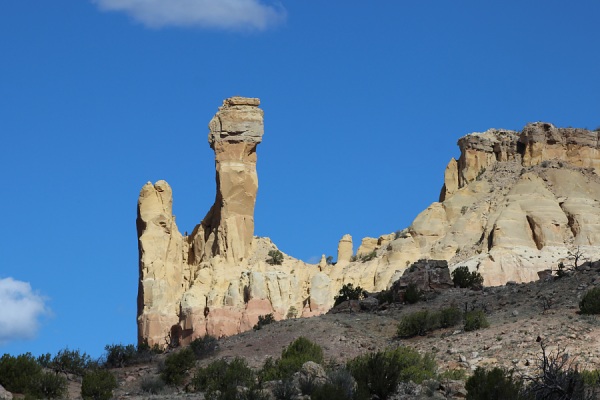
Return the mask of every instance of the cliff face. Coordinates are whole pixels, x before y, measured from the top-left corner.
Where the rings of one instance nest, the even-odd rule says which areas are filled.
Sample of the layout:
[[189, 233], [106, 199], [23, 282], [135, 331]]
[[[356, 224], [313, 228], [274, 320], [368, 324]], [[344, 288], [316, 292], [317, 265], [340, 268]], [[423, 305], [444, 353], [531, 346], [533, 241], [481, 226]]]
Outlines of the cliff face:
[[452, 159], [446, 169], [440, 199], [417, 216], [409, 228], [377, 238], [363, 238], [355, 257], [352, 251], [352, 238], [347, 234], [339, 241], [337, 265], [311, 265], [285, 255], [282, 265], [268, 264], [268, 251], [278, 249], [268, 238], [254, 238], [254, 208], [258, 183], [256, 171], [256, 150], [263, 137], [263, 114], [258, 99], [235, 97], [226, 100], [209, 124], [209, 144], [215, 152], [216, 190], [215, 203], [189, 236], [179, 234], [172, 211], [173, 194], [167, 182], [147, 183], [140, 192], [137, 222], [140, 259], [140, 281], [138, 297], [138, 340], [163, 346], [175, 342], [188, 342], [207, 333], [216, 336], [230, 335], [251, 329], [261, 315], [273, 313], [276, 319], [316, 315], [330, 310], [339, 289], [346, 283], [358, 285], [371, 292], [389, 288], [412, 262], [425, 258], [447, 260], [452, 268], [463, 264], [482, 273], [487, 285], [502, 284], [509, 280], [526, 281], [537, 279], [537, 272], [555, 266], [572, 246], [580, 246], [587, 257], [599, 257], [600, 235], [600, 164], [598, 133], [580, 129], [561, 129], [545, 123], [528, 124], [522, 132], [495, 130], [467, 135], [458, 141], [461, 154], [458, 160]]
[[404, 233], [402, 242], [394, 242], [388, 257], [392, 260], [397, 252], [418, 252], [423, 257], [446, 259], [454, 265], [459, 263], [478, 269], [484, 276], [486, 285], [502, 284], [509, 280], [528, 281], [537, 279], [537, 271], [556, 266], [558, 260], [565, 257], [569, 248], [580, 246], [589, 257], [597, 257], [600, 241], [600, 182], [598, 175], [600, 158], [598, 138], [599, 132], [569, 128], [557, 128], [547, 123], [534, 123], [526, 126], [522, 132], [495, 130], [468, 135], [457, 141], [461, 151], [460, 159], [450, 161], [445, 172], [445, 180], [439, 202], [434, 203], [419, 215]]

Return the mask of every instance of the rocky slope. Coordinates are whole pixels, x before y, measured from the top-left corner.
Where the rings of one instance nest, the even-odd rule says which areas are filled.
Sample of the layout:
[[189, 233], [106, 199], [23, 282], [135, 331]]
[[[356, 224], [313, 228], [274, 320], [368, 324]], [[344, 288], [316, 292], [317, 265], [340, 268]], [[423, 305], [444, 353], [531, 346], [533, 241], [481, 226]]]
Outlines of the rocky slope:
[[[427, 300], [410, 305], [394, 304], [371, 311], [340, 311], [311, 318], [293, 318], [268, 325], [257, 331], [250, 331], [219, 339], [217, 352], [208, 358], [198, 361], [197, 366], [205, 366], [217, 359], [231, 360], [236, 357], [244, 357], [252, 368], [259, 369], [268, 357], [279, 358], [283, 349], [301, 335], [323, 347], [326, 362], [332, 365], [340, 365], [359, 355], [401, 345], [413, 347], [422, 353], [432, 353], [437, 363], [439, 373], [449, 370], [464, 370], [467, 376], [478, 366], [489, 368], [498, 366], [516, 370], [518, 375], [536, 373], [541, 355], [539, 337], [553, 354], [560, 348], [579, 369], [596, 369], [600, 363], [600, 348], [594, 344], [600, 340], [600, 320], [599, 316], [578, 314], [578, 302], [587, 290], [600, 286], [600, 262], [582, 267], [578, 272], [559, 279], [546, 279], [534, 282], [484, 288], [481, 292], [465, 289], [439, 289], [427, 296]], [[490, 327], [466, 333], [460, 326], [430, 332], [426, 335], [407, 339], [399, 339], [396, 334], [398, 324], [402, 317], [415, 311], [426, 310], [438, 310], [449, 305], [485, 309]], [[118, 376], [119, 386], [113, 396], [118, 399], [164, 399], [203, 398], [198, 393], [185, 393], [183, 386], [175, 388], [167, 386], [160, 395], [151, 395], [142, 391], [142, 382], [151, 377], [157, 377], [166, 355], [159, 355], [152, 363], [110, 370]], [[80, 399], [80, 378], [70, 381], [70, 399]], [[429, 396], [406, 395], [392, 397], [396, 399], [433, 398]], [[456, 398], [448, 394], [434, 398]]]
[[175, 342], [187, 342], [206, 333], [219, 337], [246, 331], [257, 322], [258, 316], [273, 313], [276, 319], [318, 315], [330, 309], [335, 295], [344, 283], [352, 283], [372, 292], [388, 288], [412, 262], [425, 258], [448, 260], [451, 266], [465, 265], [483, 274], [486, 285], [499, 285], [508, 281], [525, 282], [537, 279], [537, 272], [556, 265], [576, 245], [590, 257], [600, 256], [600, 193], [598, 132], [576, 129], [561, 129], [545, 123], [528, 124], [521, 132], [495, 130], [467, 135], [459, 140], [461, 158], [451, 160], [446, 169], [440, 199], [417, 216], [409, 228], [377, 238], [364, 238], [355, 256], [351, 237], [347, 234], [339, 241], [337, 265], [329, 265], [323, 260], [316, 266], [285, 256], [282, 265], [268, 264], [268, 251], [278, 249], [268, 238], [253, 237], [253, 218], [257, 187], [256, 150], [263, 133], [263, 114], [258, 99], [234, 97], [226, 100], [209, 125], [209, 143], [215, 152], [217, 190], [215, 204], [189, 236], [179, 233], [172, 210], [173, 192], [165, 181], [145, 185], [140, 193], [137, 220], [140, 258], [140, 283], [138, 297], [138, 340], [163, 346]]

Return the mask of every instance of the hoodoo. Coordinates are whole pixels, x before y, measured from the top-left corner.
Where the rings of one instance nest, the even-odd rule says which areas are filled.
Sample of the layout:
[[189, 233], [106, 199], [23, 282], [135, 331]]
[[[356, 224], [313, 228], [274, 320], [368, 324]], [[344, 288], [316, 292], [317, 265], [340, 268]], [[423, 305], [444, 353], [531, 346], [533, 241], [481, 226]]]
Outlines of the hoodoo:
[[477, 269], [484, 277], [484, 285], [499, 285], [511, 281], [523, 282], [537, 279], [539, 271], [554, 267], [574, 249], [590, 260], [600, 257], [600, 153], [599, 132], [582, 129], [559, 128], [547, 123], [528, 124], [521, 132], [493, 129], [459, 138], [460, 157], [451, 159], [444, 173], [444, 183], [439, 199], [418, 215], [408, 228], [376, 238], [363, 238], [355, 254], [351, 235], [344, 235], [338, 244], [338, 263], [309, 264], [284, 254], [281, 264], [272, 262], [268, 254], [277, 248], [270, 239], [254, 237], [254, 209], [258, 187], [256, 150], [263, 137], [263, 113], [256, 98], [233, 97], [225, 100], [209, 124], [209, 144], [215, 153], [216, 192], [215, 203], [188, 237], [178, 231], [172, 210], [173, 196], [170, 186], [164, 181], [144, 185], [139, 196], [137, 221], [140, 275], [138, 297], [138, 341], [161, 346], [187, 342], [202, 335], [225, 336], [251, 329], [261, 315], [272, 314], [278, 319], [312, 316], [326, 312], [332, 307], [335, 295], [344, 284], [351, 283], [368, 291], [389, 289], [411, 264], [423, 259], [446, 260], [451, 269], [461, 266]]

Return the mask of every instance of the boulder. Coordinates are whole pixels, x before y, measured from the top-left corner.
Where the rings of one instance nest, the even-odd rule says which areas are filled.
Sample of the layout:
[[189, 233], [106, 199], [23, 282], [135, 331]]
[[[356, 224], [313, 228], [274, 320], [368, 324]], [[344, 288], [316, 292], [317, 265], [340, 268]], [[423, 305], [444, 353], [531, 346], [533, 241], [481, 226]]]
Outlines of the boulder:
[[403, 297], [398, 293], [405, 290], [411, 284], [415, 285], [417, 289], [426, 292], [451, 288], [454, 286], [453, 282], [451, 278], [447, 260], [419, 260], [405, 270], [403, 276], [392, 284], [392, 291], [398, 295], [398, 297]]
[[12, 400], [13, 398], [13, 397], [12, 393], [11, 393], [4, 389], [4, 388], [1, 384], [0, 386], [0, 400]]

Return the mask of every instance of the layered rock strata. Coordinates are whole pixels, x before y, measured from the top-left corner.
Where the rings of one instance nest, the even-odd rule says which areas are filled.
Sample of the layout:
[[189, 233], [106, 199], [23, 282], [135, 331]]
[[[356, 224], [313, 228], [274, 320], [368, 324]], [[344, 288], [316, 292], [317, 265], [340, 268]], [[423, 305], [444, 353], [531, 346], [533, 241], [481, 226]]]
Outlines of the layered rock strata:
[[598, 176], [600, 157], [598, 131], [569, 128], [558, 128], [548, 123], [531, 123], [520, 132], [494, 129], [465, 136], [457, 141], [461, 152], [459, 160], [451, 159], [445, 171], [440, 201], [432, 204], [415, 219], [409, 228], [403, 231], [400, 238], [392, 242], [386, 257], [391, 261], [409, 252], [418, 257], [448, 260], [454, 266], [461, 264], [480, 271], [484, 275], [486, 285], [498, 285], [510, 281], [529, 281], [537, 279], [537, 272], [557, 265], [558, 261], [568, 256], [568, 252], [578, 246], [589, 258], [599, 257], [600, 233], [600, 180]]

